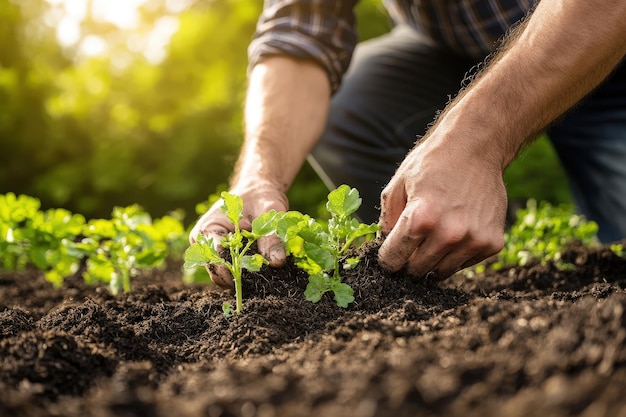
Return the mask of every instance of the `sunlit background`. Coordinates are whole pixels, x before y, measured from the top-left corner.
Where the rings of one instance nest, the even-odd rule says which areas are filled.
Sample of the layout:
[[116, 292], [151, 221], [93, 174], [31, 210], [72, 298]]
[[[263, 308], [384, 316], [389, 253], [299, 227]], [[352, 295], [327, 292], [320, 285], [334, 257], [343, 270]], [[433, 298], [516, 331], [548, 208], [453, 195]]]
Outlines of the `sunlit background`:
[[[194, 207], [228, 181], [241, 141], [241, 111], [244, 94], [247, 59], [246, 51], [262, 7], [262, 0], [0, 0], [0, 193], [22, 193], [41, 198], [44, 208], [64, 207], [91, 217], [108, 217], [113, 206], [139, 203], [156, 216], [181, 207], [187, 213], [186, 222], [196, 219]], [[567, 199], [564, 183], [545, 169], [545, 158], [554, 158], [547, 147], [525, 161], [527, 165], [537, 164], [541, 173], [516, 170], [513, 175], [524, 175], [523, 188], [518, 193], [555, 201]], [[290, 192], [292, 208], [311, 213], [328, 192], [306, 166]], [[357, 9], [358, 32], [362, 40], [389, 31], [389, 21], [379, 0], [362, 0]]]
[[166, 13], [152, 21], [148, 21], [142, 18], [140, 8], [147, 5], [148, 0], [46, 0], [51, 7], [44, 17], [45, 23], [56, 30], [56, 37], [60, 45], [65, 48], [74, 50], [80, 56], [84, 57], [97, 56], [108, 53], [110, 45], [106, 35], [91, 32], [89, 23], [93, 21], [97, 25], [112, 25], [116, 28], [123, 31], [126, 39], [122, 42], [130, 51], [142, 54], [150, 63], [157, 64], [162, 62], [167, 53], [167, 47], [171, 37], [178, 29], [179, 22], [178, 15], [193, 5], [191, 0], [168, 0], [164, 2]]

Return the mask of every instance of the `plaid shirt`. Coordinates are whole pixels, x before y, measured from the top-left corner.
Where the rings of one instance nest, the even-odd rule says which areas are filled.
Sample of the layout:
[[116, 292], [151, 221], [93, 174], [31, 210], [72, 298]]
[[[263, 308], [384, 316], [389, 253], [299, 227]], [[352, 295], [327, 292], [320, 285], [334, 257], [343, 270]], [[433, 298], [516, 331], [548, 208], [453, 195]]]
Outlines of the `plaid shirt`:
[[[337, 89], [348, 66], [357, 40], [353, 8], [358, 0], [265, 0], [265, 7], [257, 26], [257, 30], [248, 50], [250, 68], [264, 57], [274, 55], [288, 55], [303, 59], [311, 59], [319, 63], [327, 71], [333, 90]], [[522, 19], [538, 0], [383, 0], [394, 22], [407, 24], [441, 44], [461, 53], [480, 59], [494, 50], [499, 38], [514, 24]]]

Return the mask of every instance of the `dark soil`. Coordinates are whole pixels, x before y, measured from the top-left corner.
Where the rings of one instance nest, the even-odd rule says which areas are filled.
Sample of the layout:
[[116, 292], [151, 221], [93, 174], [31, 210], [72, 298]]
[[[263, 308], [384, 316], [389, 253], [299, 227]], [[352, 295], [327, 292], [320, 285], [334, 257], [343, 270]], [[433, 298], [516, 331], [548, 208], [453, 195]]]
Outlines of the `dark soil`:
[[68, 280], [62, 290], [54, 290], [37, 271], [0, 274], [0, 416], [34, 416], [261, 417], [333, 416], [360, 417], [389, 416], [543, 416], [626, 417], [626, 261], [605, 248], [572, 247], [563, 257], [576, 267], [561, 271], [552, 264], [509, 269], [468, 278], [460, 274], [443, 283], [425, 282], [402, 274], [383, 274], [376, 263], [376, 243], [364, 247], [364, 260], [345, 277], [355, 291], [356, 302], [347, 309], [339, 309], [328, 295], [315, 305], [303, 299], [306, 276], [293, 266], [246, 275], [244, 315], [224, 320], [220, 306], [233, 295], [211, 286], [183, 286], [179, 267], [137, 278], [132, 293], [113, 297], [105, 289], [85, 286], [79, 277]]

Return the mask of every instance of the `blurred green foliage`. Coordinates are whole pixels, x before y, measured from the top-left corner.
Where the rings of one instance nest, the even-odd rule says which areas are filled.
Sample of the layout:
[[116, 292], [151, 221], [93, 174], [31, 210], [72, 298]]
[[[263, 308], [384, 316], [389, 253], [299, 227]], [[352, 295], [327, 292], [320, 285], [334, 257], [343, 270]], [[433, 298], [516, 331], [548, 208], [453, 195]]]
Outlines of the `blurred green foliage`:
[[529, 199], [525, 208], [518, 210], [516, 222], [512, 226], [505, 234], [505, 247], [498, 255], [498, 261], [491, 266], [496, 269], [513, 265], [524, 265], [532, 261], [544, 264], [551, 260], [559, 267], [568, 267], [561, 262], [562, 251], [566, 249], [568, 244], [574, 241], [578, 241], [589, 247], [598, 242], [596, 237], [598, 226], [595, 222], [587, 220], [584, 216], [575, 214], [571, 204], [553, 205], [545, 201], [538, 203], [533, 199]]
[[504, 177], [509, 199], [514, 206], [513, 209], [519, 209], [526, 205], [526, 200], [531, 198], [540, 201], [547, 201], [556, 204], [572, 203], [572, 198], [565, 174], [559, 163], [558, 158], [547, 136], [543, 135], [521, 152], [515, 160], [510, 164], [505, 173]]
[[[63, 207], [91, 218], [109, 216], [112, 207], [139, 203], [151, 214], [159, 216], [180, 207], [187, 213], [186, 223], [195, 220], [194, 207], [228, 180], [241, 142], [241, 109], [245, 89], [246, 51], [262, 6], [261, 0], [144, 0], [138, 10], [140, 23], [130, 29], [99, 19], [95, 13], [86, 13], [78, 22], [78, 38], [62, 47], [56, 35], [73, 26], [64, 25], [63, 0], [0, 0], [0, 193], [10, 192], [35, 196], [41, 200], [43, 208]], [[328, 192], [310, 168], [304, 167], [290, 192], [291, 208], [316, 215]], [[365, 0], [357, 7], [358, 35], [364, 40], [389, 30], [389, 20], [379, 0]], [[145, 37], [160, 27], [170, 26], [174, 25], [173, 36], [163, 45], [164, 55], [158, 59], [149, 53], [155, 46]], [[555, 188], [544, 186], [554, 164], [541, 162], [540, 172], [531, 174], [536, 192]], [[90, 54], [95, 45], [107, 45], [99, 54]], [[528, 178], [524, 176], [522, 191], [530, 190]], [[68, 3], [92, 5], [98, 0]], [[545, 197], [530, 191], [524, 197]], [[517, 182], [516, 168], [512, 168], [510, 176]], [[561, 195], [551, 195], [549, 199], [561, 199]], [[523, 160], [534, 164], [536, 157]]]
[[[81, 57], [79, 47], [63, 48], [56, 42], [56, 28], [46, 24], [54, 7], [44, 0], [16, 1], [0, 0], [0, 165], [0, 192], [12, 191], [40, 197], [44, 206], [62, 206], [91, 217], [105, 217], [113, 205], [128, 205], [137, 201], [150, 212], [159, 215], [179, 207], [192, 214], [195, 204], [206, 197], [228, 178], [241, 138], [241, 103], [245, 86], [246, 48], [260, 10], [259, 2], [234, 0], [214, 2], [197, 2], [178, 14], [179, 29], [171, 39], [166, 58], [157, 64], [149, 62], [140, 51], [133, 51], [122, 36], [126, 32], [110, 24], [90, 25], [89, 21], [82, 21], [83, 36], [98, 36], [110, 45], [107, 53], [93, 57]], [[148, 23], [156, 16], [169, 14], [164, 0], [146, 1], [140, 11]]]

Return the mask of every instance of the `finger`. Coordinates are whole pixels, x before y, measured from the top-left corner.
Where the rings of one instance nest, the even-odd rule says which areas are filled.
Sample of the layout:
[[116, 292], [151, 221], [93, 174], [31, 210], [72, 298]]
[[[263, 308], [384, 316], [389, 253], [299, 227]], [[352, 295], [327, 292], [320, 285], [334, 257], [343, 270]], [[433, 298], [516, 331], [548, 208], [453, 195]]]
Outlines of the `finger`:
[[[420, 226], [425, 230], [430, 232], [428, 236], [416, 251], [411, 256], [407, 263], [407, 269], [411, 275], [423, 276], [435, 270], [441, 279], [446, 278], [458, 270], [465, 261], [474, 256], [481, 249], [474, 245], [470, 245], [472, 241], [471, 235], [467, 229], [462, 226], [462, 222], [448, 222], [447, 225], [440, 224], [435, 227], [435, 223], [431, 222], [429, 226]], [[419, 216], [423, 218], [423, 213]]]
[[284, 245], [282, 241], [275, 235], [259, 237], [258, 243], [258, 247], [259, 251], [263, 257], [269, 260], [269, 265], [273, 267], [279, 267], [284, 265], [286, 261], [286, 254]]
[[476, 254], [475, 248], [468, 246], [468, 242], [471, 242], [470, 235], [466, 228], [455, 226], [450, 226], [445, 227], [441, 225], [435, 228], [427, 229], [434, 231], [428, 237], [412, 255], [407, 264], [407, 269], [411, 275], [423, 276], [430, 272], [436, 271], [440, 277], [446, 278], [453, 273], [460, 267], [462, 263]]
[[[450, 277], [460, 270], [464, 269], [464, 265], [471, 262], [476, 263], [472, 260], [468, 260], [467, 255], [463, 254], [459, 255], [454, 253], [455, 252], [450, 252], [448, 255], [441, 259], [441, 260], [432, 270], [436, 273], [435, 279], [440, 281], [446, 279]], [[474, 257], [471, 259], [480, 259], [480, 257]]]
[[211, 278], [212, 282], [224, 288], [232, 288], [233, 284], [233, 278], [230, 272], [226, 267], [214, 264], [210, 264], [205, 267]]
[[437, 279], [442, 280], [447, 278], [459, 271], [482, 261], [498, 251], [495, 245], [489, 243], [481, 244], [468, 238], [454, 246], [431, 270], [437, 271]]
[[485, 256], [481, 255], [472, 257], [464, 262], [459, 269], [460, 270], [473, 266], [481, 262], [486, 259], [492, 255]]
[[395, 272], [401, 269], [408, 261], [417, 248], [424, 242], [426, 235], [419, 227], [415, 227], [412, 223], [412, 218], [408, 216], [410, 210], [407, 206], [391, 231], [385, 239], [380, 248], [378, 254], [378, 261], [382, 268], [390, 272]]
[[449, 253], [449, 249], [445, 248], [441, 248], [435, 251], [433, 245], [428, 245], [426, 238], [421, 245], [415, 250], [407, 262], [407, 271], [410, 275], [421, 276], [425, 276], [432, 272], [438, 271], [441, 261]]
[[406, 196], [403, 190], [399, 192], [397, 188], [388, 186], [383, 191], [381, 194], [381, 211], [379, 223], [381, 227], [381, 232], [383, 236], [388, 235], [397, 223], [407, 203]]

